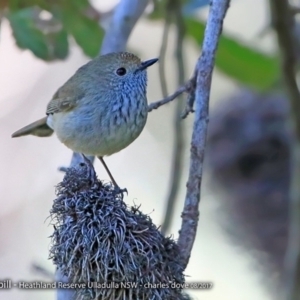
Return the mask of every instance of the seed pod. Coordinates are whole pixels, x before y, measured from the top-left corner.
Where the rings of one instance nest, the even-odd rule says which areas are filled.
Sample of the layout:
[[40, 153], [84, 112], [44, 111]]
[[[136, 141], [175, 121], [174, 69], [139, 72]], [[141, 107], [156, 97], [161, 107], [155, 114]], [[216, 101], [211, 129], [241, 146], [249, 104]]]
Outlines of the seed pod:
[[[85, 283], [85, 287], [76, 289], [76, 299], [189, 299], [176, 284], [183, 284], [185, 280], [180, 262], [180, 254], [176, 243], [170, 238], [162, 235], [149, 216], [142, 213], [138, 207], [129, 207], [122, 201], [122, 195], [117, 193], [111, 184], [105, 184], [98, 180], [92, 165], [85, 162], [76, 168], [72, 168], [67, 171], [63, 180], [57, 187], [57, 197], [54, 201], [50, 214], [54, 228], [50, 252], [50, 257], [62, 275], [68, 278], [69, 283]], [[176, 285], [177, 289], [171, 287], [172, 283]], [[166, 288], [162, 288], [163, 283]]]

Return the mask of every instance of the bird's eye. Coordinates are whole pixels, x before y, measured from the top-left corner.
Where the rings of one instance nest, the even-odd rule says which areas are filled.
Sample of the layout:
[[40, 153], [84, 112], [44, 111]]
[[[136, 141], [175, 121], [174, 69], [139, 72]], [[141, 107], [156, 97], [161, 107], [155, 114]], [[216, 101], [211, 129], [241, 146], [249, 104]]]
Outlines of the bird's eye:
[[126, 69], [124, 67], [120, 67], [122, 68], [117, 69], [116, 74], [120, 76], [124, 76], [126, 73]]

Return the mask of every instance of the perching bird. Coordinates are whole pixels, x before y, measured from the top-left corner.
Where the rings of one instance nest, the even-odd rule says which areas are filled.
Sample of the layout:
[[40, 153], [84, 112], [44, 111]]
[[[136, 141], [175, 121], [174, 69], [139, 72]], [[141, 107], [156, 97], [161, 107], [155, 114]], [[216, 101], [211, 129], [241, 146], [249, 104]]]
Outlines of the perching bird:
[[55, 93], [46, 110], [47, 116], [15, 132], [11, 137], [18, 137], [31, 134], [42, 137], [50, 136], [54, 131], [60, 141], [75, 152], [96, 156], [101, 160], [115, 186], [117, 186], [104, 161], [103, 156], [113, 154], [123, 149], [133, 142], [140, 134], [146, 124], [148, 109], [146, 93], [147, 79], [147, 68], [159, 60], [153, 59], [142, 62], [138, 57], [133, 54], [125, 52], [120, 52], [99, 56], [78, 69], [76, 73]]

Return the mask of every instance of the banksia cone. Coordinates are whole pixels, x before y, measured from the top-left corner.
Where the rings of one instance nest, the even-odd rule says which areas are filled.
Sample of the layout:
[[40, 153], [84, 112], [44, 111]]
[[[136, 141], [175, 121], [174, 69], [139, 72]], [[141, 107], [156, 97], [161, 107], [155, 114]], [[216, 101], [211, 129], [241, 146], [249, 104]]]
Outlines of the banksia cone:
[[91, 164], [86, 161], [82, 163], [76, 168], [72, 168], [67, 171], [63, 180], [57, 187], [57, 197], [50, 212], [54, 230], [50, 252], [50, 257], [61, 273], [69, 279], [69, 283], [82, 283], [76, 291], [76, 299], [189, 299], [181, 292], [184, 281], [183, 269], [180, 263], [179, 249], [173, 240], [162, 235], [149, 217], [141, 212], [138, 207], [129, 208], [123, 201], [121, 195], [109, 184], [104, 184], [98, 180]]

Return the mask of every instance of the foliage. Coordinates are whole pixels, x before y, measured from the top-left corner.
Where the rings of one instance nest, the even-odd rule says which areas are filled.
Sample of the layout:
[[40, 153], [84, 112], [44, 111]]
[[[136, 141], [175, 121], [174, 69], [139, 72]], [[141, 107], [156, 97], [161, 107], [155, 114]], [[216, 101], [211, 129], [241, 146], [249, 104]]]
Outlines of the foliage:
[[[216, 57], [216, 68], [226, 75], [242, 84], [257, 90], [266, 90], [274, 86], [279, 77], [279, 62], [277, 57], [266, 54], [252, 47], [247, 45], [223, 32], [219, 40], [219, 45]], [[184, 2], [183, 11], [185, 22], [185, 30], [187, 38], [191, 38], [196, 42], [198, 46], [201, 46], [204, 37], [205, 23], [198, 18], [195, 14], [195, 11], [209, 5], [210, 0], [192, 0]], [[156, 1], [153, 13], [150, 16], [150, 20], [165, 20], [165, 15], [173, 6], [169, 7], [165, 1]]]
[[67, 57], [69, 49], [69, 37], [72, 36], [80, 47], [81, 47], [85, 54], [91, 57], [95, 57], [99, 52], [103, 36], [103, 31], [98, 24], [98, 20], [93, 13], [90, 17], [90, 13], [93, 9], [87, 0], [75, 0], [77, 1], [68, 0], [60, 1], [56, 0], [52, 1], [42, 0], [10, 0], [10, 1], [0, 1], [0, 15], [8, 19], [12, 28], [17, 45], [21, 48], [31, 50], [35, 56], [44, 60], [63, 59]]
[[[91, 57], [98, 55], [103, 37], [103, 31], [99, 25], [99, 14], [91, 5], [88, 0], [54, 0], [50, 1], [44, 0], [0, 0], [0, 14], [7, 18], [10, 22], [17, 45], [23, 49], [29, 49], [38, 57], [44, 60], [63, 59], [67, 57], [69, 49], [69, 36], [73, 37], [85, 54]], [[265, 54], [224, 33], [219, 40], [219, 47], [216, 59], [216, 68], [231, 78], [247, 86], [260, 90], [265, 90], [273, 86], [277, 82], [279, 75], [279, 66], [277, 57]], [[183, 8], [185, 19], [186, 38], [192, 38], [200, 47], [204, 36], [205, 23], [194, 16], [194, 11], [209, 4], [209, 0], [185, 0]], [[165, 20], [167, 2], [155, 0], [154, 10], [149, 19], [154, 20]]]
[[[243, 84], [259, 90], [265, 90], [272, 87], [279, 77], [279, 66], [278, 59], [275, 57], [267, 55], [251, 47], [245, 45], [241, 42], [234, 39], [225, 34], [222, 34], [219, 40], [219, 45], [216, 60], [216, 67], [228, 76], [239, 81], [239, 82]], [[197, 44], [201, 46], [204, 35], [205, 23], [190, 17], [185, 18], [187, 35], [194, 39]]]

